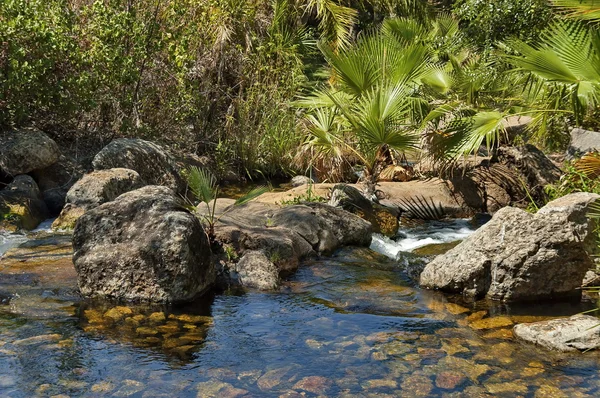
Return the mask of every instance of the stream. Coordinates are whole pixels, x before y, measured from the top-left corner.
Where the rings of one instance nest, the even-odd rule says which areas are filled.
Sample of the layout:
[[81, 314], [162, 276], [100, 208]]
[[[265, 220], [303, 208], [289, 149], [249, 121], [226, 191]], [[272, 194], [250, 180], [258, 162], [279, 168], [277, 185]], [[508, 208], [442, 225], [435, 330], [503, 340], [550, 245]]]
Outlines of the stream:
[[[50, 263], [38, 263], [25, 252], [21, 254], [25, 262], [21, 268], [0, 260], [0, 321], [0, 397], [47, 397], [63, 394], [73, 397], [299, 397], [303, 396], [362, 397], [475, 397], [480, 396], [517, 397], [594, 397], [600, 395], [600, 355], [596, 353], [558, 354], [514, 341], [511, 330], [514, 323], [535, 321], [580, 312], [594, 307], [592, 302], [517, 305], [494, 304], [484, 301], [472, 302], [417, 288], [404, 271], [408, 261], [421, 261], [472, 233], [475, 227], [469, 220], [451, 220], [402, 228], [394, 240], [376, 235], [370, 249], [344, 248], [333, 256], [309, 260], [275, 292], [223, 292], [183, 307], [149, 306], [121, 306], [79, 299], [69, 256], [58, 249]], [[0, 235], [0, 258], [6, 250], [48, 234], [42, 225], [34, 235]], [[64, 236], [46, 238], [44, 249], [51, 253], [53, 245], [64, 245]]]

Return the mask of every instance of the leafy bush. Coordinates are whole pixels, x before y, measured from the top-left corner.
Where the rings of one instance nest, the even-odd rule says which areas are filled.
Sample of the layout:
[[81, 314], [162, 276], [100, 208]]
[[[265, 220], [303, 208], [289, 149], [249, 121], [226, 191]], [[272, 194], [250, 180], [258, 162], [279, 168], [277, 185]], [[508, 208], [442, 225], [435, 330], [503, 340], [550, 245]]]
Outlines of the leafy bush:
[[552, 14], [551, 8], [546, 0], [457, 0], [454, 4], [453, 9], [455, 14], [461, 21], [461, 25], [467, 35], [479, 48], [488, 48], [495, 43], [511, 37], [515, 37], [526, 40], [531, 40], [537, 38], [541, 30], [545, 28]]

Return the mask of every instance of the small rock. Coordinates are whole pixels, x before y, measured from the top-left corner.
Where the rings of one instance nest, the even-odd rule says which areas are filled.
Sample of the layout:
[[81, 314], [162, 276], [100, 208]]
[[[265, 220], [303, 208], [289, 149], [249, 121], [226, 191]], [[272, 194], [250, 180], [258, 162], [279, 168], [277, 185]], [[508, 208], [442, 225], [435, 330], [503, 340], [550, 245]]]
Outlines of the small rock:
[[435, 384], [438, 388], [447, 389], [451, 390], [456, 388], [456, 387], [464, 382], [466, 378], [463, 374], [459, 372], [450, 371], [446, 371], [438, 374], [435, 380]]
[[118, 306], [111, 309], [107, 311], [104, 315], [104, 317], [111, 318], [114, 322], [119, 321], [124, 318], [128, 315], [131, 315], [133, 312], [130, 308], [122, 306]]
[[473, 322], [469, 324], [470, 327], [477, 330], [491, 329], [504, 327], [513, 325], [512, 320], [508, 317], [502, 316], [496, 317], [486, 318], [479, 320]]
[[49, 334], [45, 335], [41, 335], [28, 338], [15, 341], [13, 344], [17, 346], [26, 346], [35, 344], [52, 342], [61, 340], [62, 336], [58, 334]]
[[363, 388], [366, 389], [392, 388], [391, 389], [397, 388], [397, 383], [395, 380], [391, 379], [371, 379], [362, 384]]
[[447, 303], [446, 302], [445, 307], [447, 311], [454, 315], [458, 315], [469, 312], [469, 309], [453, 303]]
[[432, 381], [428, 377], [419, 375], [412, 375], [405, 378], [401, 386], [403, 393], [408, 393], [411, 397], [421, 396], [426, 397], [430, 394], [434, 387]]
[[484, 385], [487, 391], [492, 394], [503, 394], [507, 393], [516, 394], [514, 393], [524, 394], [528, 392], [528, 388], [526, 385], [515, 382], [508, 382], [504, 383], [487, 383]]
[[330, 381], [326, 378], [321, 376], [308, 376], [310, 377], [305, 377], [296, 383], [292, 388], [297, 389], [303, 390], [317, 394], [321, 394], [325, 392], [330, 385]]
[[268, 391], [272, 389], [278, 385], [283, 382], [283, 378], [292, 368], [288, 366], [281, 368], [275, 369], [268, 371], [262, 376], [257, 380], [257, 385], [262, 392]]
[[148, 318], [149, 322], [154, 323], [156, 324], [165, 322], [166, 320], [165, 314], [162, 312], [153, 312]]

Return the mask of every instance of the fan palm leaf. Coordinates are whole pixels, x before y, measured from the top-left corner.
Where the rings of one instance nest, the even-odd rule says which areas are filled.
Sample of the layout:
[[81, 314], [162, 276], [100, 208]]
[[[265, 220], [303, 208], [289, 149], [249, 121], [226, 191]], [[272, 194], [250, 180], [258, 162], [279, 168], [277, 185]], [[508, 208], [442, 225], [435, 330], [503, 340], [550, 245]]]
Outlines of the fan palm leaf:
[[193, 166], [187, 170], [186, 177], [188, 185], [192, 193], [200, 203], [208, 203], [216, 198], [217, 183], [216, 179], [210, 171]]
[[546, 104], [543, 108], [552, 109], [560, 109], [568, 106], [568, 110], [574, 113], [576, 124], [580, 125], [590, 111], [598, 105], [600, 93], [600, 41], [598, 32], [578, 23], [561, 21], [553, 24], [543, 35], [540, 43], [533, 46], [520, 41], [514, 41], [510, 44], [521, 56], [508, 56], [509, 60], [521, 71], [534, 75], [531, 84], [526, 86], [530, 97], [532, 92], [536, 94], [540, 100]]
[[600, 0], [551, 0], [552, 4], [565, 12], [565, 14], [569, 17], [582, 20], [586, 20], [594, 22], [600, 22]]
[[584, 154], [575, 164], [575, 169], [590, 179], [594, 179], [600, 177], [600, 153], [595, 152]]

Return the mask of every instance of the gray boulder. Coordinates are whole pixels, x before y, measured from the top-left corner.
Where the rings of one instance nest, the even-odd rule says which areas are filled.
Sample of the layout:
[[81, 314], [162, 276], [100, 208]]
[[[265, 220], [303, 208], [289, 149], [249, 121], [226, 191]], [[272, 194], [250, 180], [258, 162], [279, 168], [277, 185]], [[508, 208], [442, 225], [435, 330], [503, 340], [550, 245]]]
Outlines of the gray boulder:
[[314, 181], [309, 177], [301, 175], [300, 175], [292, 177], [291, 182], [290, 182], [292, 187], [297, 187], [314, 183]]
[[279, 281], [279, 270], [266, 256], [262, 251], [249, 251], [242, 257], [235, 267], [239, 283], [241, 286], [263, 290], [269, 290], [277, 288]]
[[585, 274], [594, 265], [587, 252], [593, 248], [593, 224], [585, 217], [586, 209], [600, 196], [588, 193], [575, 193], [549, 203], [535, 215], [516, 208], [509, 207], [499, 210], [490, 221], [468, 238], [446, 253], [437, 257], [425, 267], [420, 277], [420, 285], [426, 288], [437, 289], [451, 293], [461, 293], [468, 296], [479, 297], [486, 296], [493, 300], [517, 301], [554, 298], [564, 296], [579, 296], [581, 283]]
[[126, 300], [158, 302], [177, 302], [190, 300], [209, 289], [215, 281], [215, 273], [208, 239], [197, 217], [190, 213], [170, 189], [158, 186], [147, 186], [124, 194], [85, 213], [77, 222], [73, 236], [74, 255], [73, 260], [77, 272], [80, 291], [85, 297], [102, 297]]
[[139, 139], [127, 139], [123, 138], [114, 140], [100, 151], [95, 157], [92, 163], [95, 170], [100, 170], [116, 168], [123, 168], [135, 170], [147, 184], [167, 186], [179, 194], [184, 194], [186, 187], [185, 181], [179, 175], [175, 161], [170, 154], [157, 144], [147, 141]]
[[585, 315], [576, 315], [569, 318], [563, 318], [531, 323], [519, 324], [513, 327], [513, 333], [518, 339], [541, 346], [548, 349], [564, 352], [593, 350], [600, 348], [600, 320], [596, 317]]
[[66, 204], [59, 216], [53, 224], [53, 229], [72, 229], [77, 219], [88, 210], [115, 199], [122, 194], [144, 186], [144, 183], [138, 173], [134, 170], [119, 168], [95, 171], [86, 175], [80, 180], [73, 185], [66, 195]]
[[0, 230], [7, 230], [14, 231], [22, 229], [30, 230], [35, 228], [42, 221], [49, 217], [49, 213], [41, 193], [35, 181], [28, 175], [19, 175], [9, 184], [4, 189], [0, 190]]
[[44, 133], [36, 129], [23, 129], [0, 132], [0, 169], [6, 173], [14, 176], [28, 173], [34, 170], [41, 169], [49, 166], [56, 162], [59, 158], [60, 152], [57, 144]]
[[590, 131], [578, 128], [572, 129], [570, 134], [571, 138], [569, 146], [567, 150], [567, 156], [571, 158], [574, 157], [580, 156], [588, 152], [596, 151], [600, 151], [600, 132]]

